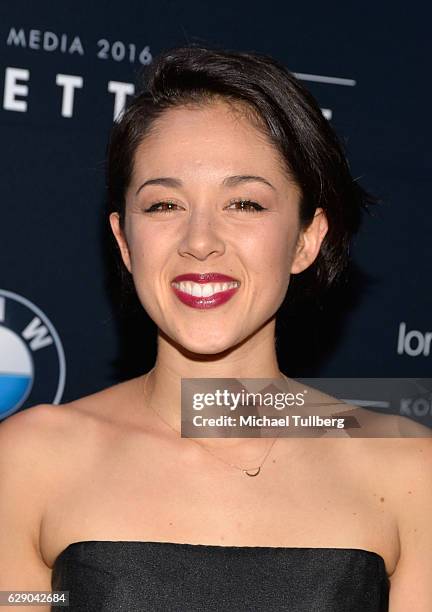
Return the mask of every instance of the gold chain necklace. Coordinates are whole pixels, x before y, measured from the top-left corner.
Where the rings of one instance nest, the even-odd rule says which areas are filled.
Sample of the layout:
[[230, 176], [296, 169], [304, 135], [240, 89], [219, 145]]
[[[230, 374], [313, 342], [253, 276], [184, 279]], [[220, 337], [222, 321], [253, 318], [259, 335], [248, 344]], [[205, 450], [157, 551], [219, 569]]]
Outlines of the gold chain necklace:
[[[265, 453], [263, 458], [257, 467], [249, 469], [245, 469], [235, 464], [226, 461], [193, 438], [185, 438], [194, 443], [214, 457], [226, 465], [239, 470], [245, 475], [252, 477], [258, 476], [260, 474], [261, 470], [273, 447], [280, 436], [280, 433], [273, 441]], [[151, 405], [150, 402], [146, 402], [155, 415], [168, 427], [177, 434], [181, 436], [180, 432], [166, 421], [161, 415], [158, 410]], [[144, 383], [143, 392], [144, 398], [147, 386], [148, 376], [155, 369], [153, 368], [147, 374]]]

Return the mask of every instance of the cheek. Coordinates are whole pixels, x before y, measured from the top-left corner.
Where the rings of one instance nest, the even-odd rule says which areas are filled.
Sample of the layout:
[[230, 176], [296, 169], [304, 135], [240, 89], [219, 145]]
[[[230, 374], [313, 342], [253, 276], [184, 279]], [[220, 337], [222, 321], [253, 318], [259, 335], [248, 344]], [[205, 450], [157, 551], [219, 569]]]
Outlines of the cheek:
[[164, 247], [168, 242], [162, 238], [163, 230], [152, 231], [152, 226], [136, 223], [130, 229], [128, 241], [132, 267], [132, 271], [140, 282], [145, 282], [146, 278], [150, 279], [150, 274], [152, 270], [160, 270], [166, 255]]
[[267, 226], [263, 226], [261, 230], [242, 240], [241, 244], [243, 252], [247, 254], [247, 268], [251, 271], [253, 270], [265, 283], [271, 276], [274, 286], [278, 286], [276, 281], [283, 282], [288, 278], [297, 237], [295, 230], [288, 230], [280, 223]]

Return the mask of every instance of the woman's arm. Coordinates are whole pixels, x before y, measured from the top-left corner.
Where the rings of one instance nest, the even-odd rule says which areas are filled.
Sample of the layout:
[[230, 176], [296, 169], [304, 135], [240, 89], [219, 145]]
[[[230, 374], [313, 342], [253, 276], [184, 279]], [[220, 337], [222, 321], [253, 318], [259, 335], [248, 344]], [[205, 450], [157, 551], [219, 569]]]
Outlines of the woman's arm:
[[399, 490], [398, 499], [398, 506], [400, 546], [401, 554], [395, 571], [391, 577], [390, 602], [389, 612], [432, 612], [432, 441], [430, 437], [416, 440], [401, 440], [402, 445], [406, 444], [406, 448], [401, 449], [400, 474], [393, 472], [398, 480], [397, 486]]
[[[51, 591], [50, 579], [51, 572], [42, 559], [39, 548], [39, 532], [44, 503], [49, 491], [49, 473], [48, 466], [49, 450], [47, 442], [49, 435], [46, 425], [49, 419], [50, 406], [39, 406], [18, 413], [8, 418], [0, 424], [0, 590], [36, 590]], [[22, 610], [22, 606], [7, 607], [13, 610]]]

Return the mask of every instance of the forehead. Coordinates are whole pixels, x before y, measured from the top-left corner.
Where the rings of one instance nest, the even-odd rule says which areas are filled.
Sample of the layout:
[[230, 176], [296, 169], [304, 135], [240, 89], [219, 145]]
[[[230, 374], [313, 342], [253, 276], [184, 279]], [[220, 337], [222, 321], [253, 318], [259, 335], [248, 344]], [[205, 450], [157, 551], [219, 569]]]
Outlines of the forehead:
[[182, 174], [186, 179], [188, 175], [197, 177], [197, 172], [202, 172], [225, 175], [230, 172], [236, 173], [265, 174], [275, 180], [285, 181], [289, 178], [286, 165], [279, 151], [262, 130], [258, 128], [250, 113], [240, 106], [221, 101], [214, 101], [200, 106], [185, 106], [168, 109], [153, 123], [151, 130], [136, 150], [134, 168], [134, 178], [138, 179], [155, 171]]

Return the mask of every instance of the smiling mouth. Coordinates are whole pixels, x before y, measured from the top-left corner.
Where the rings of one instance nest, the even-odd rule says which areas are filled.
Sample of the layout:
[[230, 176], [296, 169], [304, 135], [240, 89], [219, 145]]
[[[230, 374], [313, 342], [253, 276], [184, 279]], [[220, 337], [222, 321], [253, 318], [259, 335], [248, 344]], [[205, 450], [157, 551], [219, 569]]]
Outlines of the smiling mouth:
[[192, 281], [182, 281], [180, 282], [172, 282], [171, 285], [181, 292], [197, 298], [207, 298], [219, 293], [227, 291], [231, 289], [237, 289], [240, 285], [240, 281], [222, 282], [196, 283]]
[[203, 310], [214, 308], [223, 304], [230, 300], [236, 293], [240, 286], [240, 281], [198, 283], [191, 281], [182, 281], [178, 282], [172, 281], [171, 286], [176, 297], [184, 304], [189, 307]]

